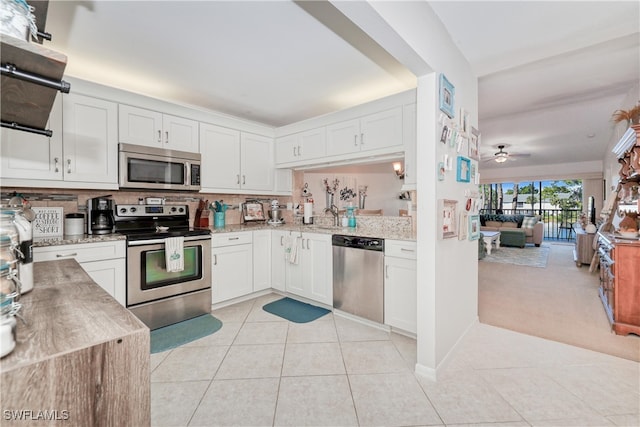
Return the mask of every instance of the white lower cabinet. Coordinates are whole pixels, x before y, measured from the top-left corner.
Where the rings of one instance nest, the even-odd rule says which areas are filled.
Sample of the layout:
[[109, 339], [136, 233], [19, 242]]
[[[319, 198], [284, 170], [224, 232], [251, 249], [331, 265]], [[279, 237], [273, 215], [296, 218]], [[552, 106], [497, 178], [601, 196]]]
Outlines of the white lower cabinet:
[[87, 243], [81, 244], [48, 246], [44, 247], [33, 247], [34, 262], [74, 258], [95, 282], [117, 300], [121, 305], [126, 306], [126, 241], [111, 241], [109, 242]]
[[384, 314], [385, 324], [415, 334], [417, 330], [417, 311], [416, 294], [417, 290], [416, 261], [416, 242], [386, 240], [385, 242], [384, 295]]
[[297, 263], [291, 263], [283, 258], [285, 265], [285, 290], [290, 293], [331, 306], [333, 302], [332, 289], [332, 252], [331, 235], [312, 233], [298, 233], [292, 232], [291, 237], [296, 243], [298, 252]]
[[271, 288], [271, 236], [272, 238], [271, 230], [266, 229], [262, 230], [253, 231], [253, 290], [254, 292]]
[[286, 272], [288, 263], [285, 258], [285, 238], [290, 235], [290, 231], [272, 230], [271, 249], [271, 288], [284, 292], [286, 289]]
[[214, 234], [212, 238], [212, 303], [218, 303], [253, 293], [253, 256], [252, 231], [241, 232]]

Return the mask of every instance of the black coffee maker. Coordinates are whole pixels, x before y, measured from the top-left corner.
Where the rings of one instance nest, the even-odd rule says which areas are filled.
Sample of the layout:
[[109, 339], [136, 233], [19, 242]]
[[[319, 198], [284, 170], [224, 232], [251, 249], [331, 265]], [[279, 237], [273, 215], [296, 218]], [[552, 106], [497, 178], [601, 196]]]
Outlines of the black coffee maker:
[[111, 196], [103, 196], [101, 197], [93, 198], [88, 200], [87, 207], [88, 212], [87, 231], [88, 234], [95, 234], [99, 235], [112, 233], [114, 229], [114, 223], [113, 200], [109, 198]]

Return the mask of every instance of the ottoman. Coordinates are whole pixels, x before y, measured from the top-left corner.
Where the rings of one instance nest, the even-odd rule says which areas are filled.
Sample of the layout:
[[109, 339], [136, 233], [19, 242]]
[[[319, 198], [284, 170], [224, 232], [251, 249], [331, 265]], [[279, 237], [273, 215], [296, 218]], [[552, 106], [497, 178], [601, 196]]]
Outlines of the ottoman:
[[524, 248], [526, 242], [526, 238], [524, 230], [518, 229], [504, 229], [503, 227], [500, 231], [501, 235], [500, 242], [501, 246], [512, 246]]

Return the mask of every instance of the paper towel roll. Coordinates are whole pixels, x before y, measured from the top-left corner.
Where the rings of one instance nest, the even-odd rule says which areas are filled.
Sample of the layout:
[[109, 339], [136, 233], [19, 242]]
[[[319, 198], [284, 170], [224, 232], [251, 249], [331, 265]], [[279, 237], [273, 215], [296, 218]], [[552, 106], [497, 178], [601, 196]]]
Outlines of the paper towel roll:
[[302, 221], [306, 224], [312, 224], [313, 222], [313, 203], [304, 203], [304, 221]]

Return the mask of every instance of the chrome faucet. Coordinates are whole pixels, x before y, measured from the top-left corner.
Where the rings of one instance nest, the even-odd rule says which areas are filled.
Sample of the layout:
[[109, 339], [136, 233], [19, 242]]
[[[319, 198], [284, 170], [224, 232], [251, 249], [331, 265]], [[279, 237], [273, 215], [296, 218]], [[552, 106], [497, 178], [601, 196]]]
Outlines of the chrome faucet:
[[332, 204], [330, 208], [325, 208], [324, 213], [330, 212], [334, 217], [334, 226], [338, 227], [339, 226], [340, 226], [339, 212], [338, 207], [333, 204]]

